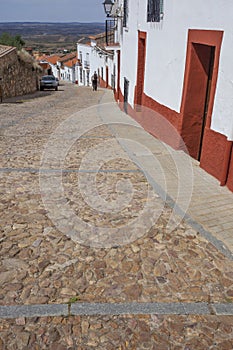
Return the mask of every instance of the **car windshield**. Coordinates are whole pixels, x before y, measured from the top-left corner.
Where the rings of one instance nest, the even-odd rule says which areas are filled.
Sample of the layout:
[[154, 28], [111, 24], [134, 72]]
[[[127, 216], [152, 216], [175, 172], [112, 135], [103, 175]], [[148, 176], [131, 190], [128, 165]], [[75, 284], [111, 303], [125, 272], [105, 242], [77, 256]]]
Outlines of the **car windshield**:
[[42, 80], [55, 80], [55, 77], [53, 76], [46, 76], [42, 77]]

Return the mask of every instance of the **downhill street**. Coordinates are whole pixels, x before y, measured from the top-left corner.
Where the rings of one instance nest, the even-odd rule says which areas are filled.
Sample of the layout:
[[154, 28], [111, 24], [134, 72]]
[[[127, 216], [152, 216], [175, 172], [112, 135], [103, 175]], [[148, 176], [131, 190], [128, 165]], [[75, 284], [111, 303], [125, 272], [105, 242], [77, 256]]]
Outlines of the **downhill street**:
[[114, 349], [233, 350], [233, 278], [232, 193], [218, 185], [217, 181], [201, 170], [196, 162], [180, 152], [173, 151], [148, 134], [135, 122], [120, 110], [114, 101], [112, 91], [101, 89], [94, 93], [91, 89], [63, 83], [57, 92], [38, 92], [34, 95], [10, 99], [0, 104], [0, 192], [1, 196], [0, 237], [0, 349], [109, 350]]

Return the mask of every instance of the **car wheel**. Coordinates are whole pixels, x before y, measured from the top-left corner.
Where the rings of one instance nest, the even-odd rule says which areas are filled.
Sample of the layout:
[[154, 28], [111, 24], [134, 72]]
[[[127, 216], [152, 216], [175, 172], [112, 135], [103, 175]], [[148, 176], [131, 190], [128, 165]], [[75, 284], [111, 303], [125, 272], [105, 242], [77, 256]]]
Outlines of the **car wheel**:
[[55, 87], [55, 91], [58, 91], [58, 87]]
[[43, 91], [45, 89], [42, 87], [40, 87], [40, 91]]

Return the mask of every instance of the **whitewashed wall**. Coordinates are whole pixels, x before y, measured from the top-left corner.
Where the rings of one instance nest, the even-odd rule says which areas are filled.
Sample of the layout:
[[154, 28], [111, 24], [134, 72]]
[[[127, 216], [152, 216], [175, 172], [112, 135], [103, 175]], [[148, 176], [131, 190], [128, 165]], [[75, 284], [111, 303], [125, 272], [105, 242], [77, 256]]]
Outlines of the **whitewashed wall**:
[[194, 29], [223, 30], [224, 34], [221, 52], [219, 72], [216, 91], [216, 95], [212, 118], [212, 129], [225, 135], [231, 140], [233, 140], [233, 69], [233, 27], [232, 23], [233, 13], [233, 2], [228, 0], [194, 0], [179, 0], [179, 2], [174, 2], [174, 0], [164, 0], [164, 20], [160, 23], [146, 23], [147, 7], [147, 0], [129, 0], [129, 13], [128, 28], [123, 30], [121, 69], [121, 91], [124, 87], [123, 77], [125, 77], [130, 81], [129, 88], [129, 103], [133, 105], [134, 93], [134, 88], [136, 84], [137, 62], [138, 30], [147, 32], [146, 69], [144, 90], [147, 95], [162, 104], [180, 113], [185, 64], [188, 29]]
[[[77, 44], [77, 56], [80, 61], [81, 59], [81, 66], [78, 67], [78, 76], [76, 77], [80, 86], [90, 86], [91, 84], [91, 77], [90, 73], [88, 69], [84, 68], [84, 61], [88, 60], [87, 59], [87, 56], [88, 54], [91, 61], [91, 49], [90, 45], [81, 44]], [[90, 77], [88, 80], [88, 73]], [[82, 81], [81, 78], [81, 73], [82, 75]]]
[[49, 64], [52, 70], [52, 74], [57, 78], [59, 78], [59, 70], [57, 69], [57, 65], [54, 65], [50, 63]]
[[75, 81], [75, 68], [73, 68], [69, 67], [64, 64], [63, 68], [60, 69], [60, 73], [61, 77], [62, 80], [74, 83]]
[[[114, 70], [114, 58], [111, 56], [109, 56], [106, 61], [106, 65], [108, 66], [108, 81], [110, 87], [112, 82], [113, 81], [111, 81]], [[115, 87], [117, 83], [117, 75], [115, 75]], [[117, 67], [116, 63], [115, 66], [116, 67]], [[116, 73], [116, 69], [115, 67], [115, 71]]]
[[[106, 57], [106, 55], [97, 47], [95, 42], [92, 42], [91, 45], [79, 44], [77, 44], [77, 47], [78, 59], [80, 59], [80, 54], [81, 52], [82, 61], [82, 65], [86, 59], [86, 54], [89, 54], [90, 64], [90, 81], [89, 85], [91, 85], [91, 78], [96, 70], [97, 73], [99, 68], [100, 76], [101, 74], [101, 66], [103, 69], [103, 78], [106, 82], [107, 79], [106, 74], [106, 65], [110, 66], [109, 67], [109, 85], [111, 81], [111, 72], [113, 68], [113, 60]], [[86, 79], [83, 79], [82, 83], [81, 81], [80, 83], [80, 69], [85, 70], [83, 67], [78, 67], [77, 71], [78, 71], [76, 78], [77, 78], [79, 85], [87, 85], [87, 83]], [[86, 76], [86, 71], [84, 74], [85, 78]]]

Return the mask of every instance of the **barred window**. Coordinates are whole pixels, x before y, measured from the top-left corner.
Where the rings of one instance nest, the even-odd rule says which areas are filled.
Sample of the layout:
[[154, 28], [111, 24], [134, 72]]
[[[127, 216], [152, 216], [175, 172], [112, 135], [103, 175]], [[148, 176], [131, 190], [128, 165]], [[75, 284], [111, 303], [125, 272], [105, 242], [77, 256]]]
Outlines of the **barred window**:
[[124, 9], [123, 20], [123, 27], [127, 27], [128, 19], [128, 0], [124, 0], [123, 11]]
[[82, 62], [82, 51], [79, 51], [79, 57], [81, 64]]
[[83, 72], [81, 68], [80, 70], [80, 83], [84, 82], [83, 81]]
[[160, 22], [160, 21], [163, 17], [163, 0], [148, 0], [147, 11], [147, 22]]

